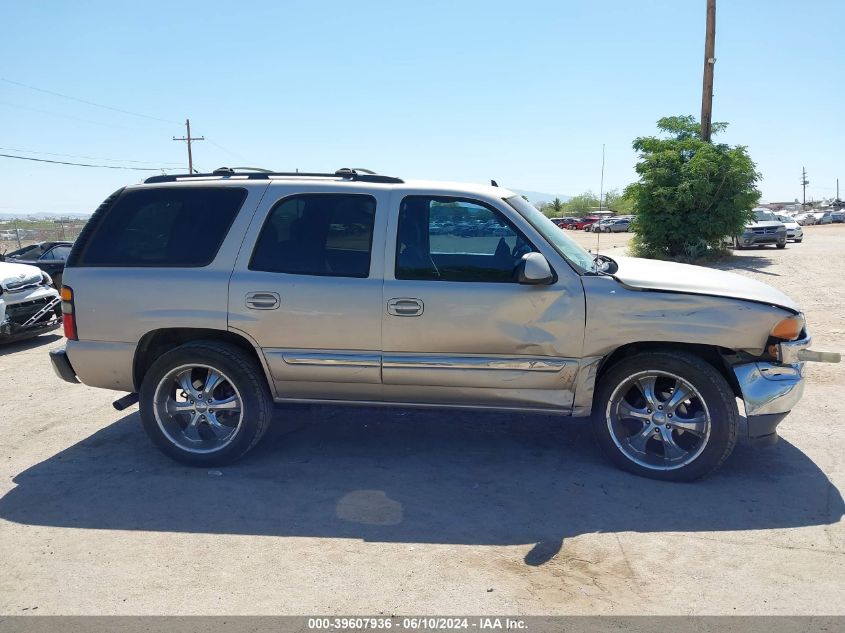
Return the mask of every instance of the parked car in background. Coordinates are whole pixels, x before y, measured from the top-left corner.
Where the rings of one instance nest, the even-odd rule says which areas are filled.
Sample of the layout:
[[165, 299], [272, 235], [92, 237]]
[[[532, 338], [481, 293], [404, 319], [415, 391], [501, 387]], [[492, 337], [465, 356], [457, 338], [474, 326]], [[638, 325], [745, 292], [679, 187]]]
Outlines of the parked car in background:
[[799, 213], [794, 216], [794, 220], [801, 226], [807, 226], [815, 224], [816, 222], [815, 216], [809, 213]]
[[817, 223], [820, 225], [824, 225], [833, 223], [832, 213], [825, 213], [823, 214], [822, 214]]
[[4, 257], [7, 262], [23, 263], [36, 266], [51, 276], [54, 284], [57, 288], [61, 287], [65, 264], [73, 243], [69, 241], [46, 241], [24, 247], [6, 254]]
[[779, 249], [786, 248], [787, 238], [786, 228], [774, 213], [766, 209], [754, 209], [754, 220], [746, 225], [743, 234], [730, 239], [734, 248], [738, 250], [745, 248], [774, 244]]
[[32, 337], [56, 329], [61, 326], [61, 310], [59, 294], [53, 286], [49, 275], [36, 267], [23, 264], [0, 261], [0, 344]]
[[[131, 393], [116, 402], [120, 408], [139, 402], [141, 423], [152, 441], [167, 455], [186, 464], [206, 467], [234, 462], [258, 443], [271, 423], [274, 402], [320, 402], [497, 409], [592, 418], [597, 440], [614, 464], [634, 473], [663, 480], [688, 481], [707, 475], [728, 458], [742, 430], [758, 445], [777, 441], [776, 427], [802, 397], [805, 360], [839, 360], [836, 354], [809, 351], [810, 338], [800, 307], [780, 291], [750, 278], [718, 270], [653, 260], [590, 254], [520, 195], [498, 186], [412, 181], [346, 169], [327, 174], [255, 173], [221, 169], [211, 174], [154, 177], [116, 192], [99, 207], [72, 249], [61, 294], [67, 347], [49, 352], [55, 371], [64, 380]], [[446, 208], [456, 223], [476, 226], [472, 241], [431, 234], [429, 222]], [[745, 401], [742, 424], [736, 399]], [[360, 225], [365, 233], [338, 228]]]
[[628, 232], [630, 228], [631, 219], [608, 219], [595, 224], [593, 230], [595, 232]]
[[841, 211], [834, 211], [829, 214], [833, 223], [845, 223], [845, 212]]
[[603, 232], [605, 228], [612, 220], [608, 218], [602, 218], [602, 219], [590, 225], [590, 227], [586, 229], [592, 232]]
[[602, 216], [604, 217], [599, 217], [587, 224], [585, 224], [584, 229], [586, 231], [592, 231], [595, 226], [599, 223], [607, 219], [606, 216]]
[[596, 222], [600, 220], [600, 218], [595, 216], [586, 216], [582, 218], [577, 218], [576, 221], [566, 227], [573, 230], [585, 230], [589, 231], [591, 226]]
[[577, 218], [569, 217], [564, 217], [562, 218], [551, 218], [552, 222], [561, 229], [570, 228], [570, 225], [577, 223]]
[[788, 216], [780, 215], [776, 215], [777, 219], [783, 223], [786, 229], [787, 235], [787, 240], [792, 240], [797, 243], [801, 243], [803, 239], [803, 230], [799, 223], [795, 219]]

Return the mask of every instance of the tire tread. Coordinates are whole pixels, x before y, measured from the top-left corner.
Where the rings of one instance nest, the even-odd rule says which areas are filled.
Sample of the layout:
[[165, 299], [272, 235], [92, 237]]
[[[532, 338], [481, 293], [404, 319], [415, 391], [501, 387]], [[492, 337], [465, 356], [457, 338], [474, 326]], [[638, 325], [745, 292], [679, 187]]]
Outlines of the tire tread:
[[[593, 422], [601, 447], [614, 463], [634, 473], [660, 479], [678, 481], [690, 481], [708, 476], [718, 469], [732, 453], [738, 440], [739, 430], [739, 417], [733, 391], [728, 383], [718, 370], [705, 360], [691, 353], [679, 351], [663, 350], [642, 352], [619, 361], [608, 369], [596, 390], [593, 409]], [[689, 465], [675, 471], [650, 471], [631, 462], [619, 452], [617, 448], [607, 446], [601, 436], [601, 426], [606, 425], [605, 412], [606, 402], [615, 384], [608, 383], [608, 376], [612, 377], [612, 373], [627, 364], [637, 364], [640, 371], [652, 368], [657, 369], [667, 361], [671, 364], [681, 362], [695, 369], [717, 392], [719, 398], [725, 406], [727, 418], [723, 421], [728, 435], [721, 451], [717, 456], [711, 456], [709, 463], [701, 461], [701, 456]]]
[[[200, 466], [223, 465], [237, 461], [258, 444], [267, 431], [272, 421], [273, 401], [264, 373], [251, 357], [239, 348], [227, 342], [210, 340], [200, 340], [186, 343], [172, 349], [161, 356], [148, 370], [141, 388], [143, 406], [145, 392], [155, 387], [147, 384], [147, 377], [154, 376], [159, 372], [159, 367], [167, 367], [171, 360], [177, 357], [196, 356], [196, 353], [213, 355], [232, 364], [239, 370], [241, 383], [246, 382], [245, 386], [253, 395], [257, 395], [256, 410], [250, 417], [250, 423], [254, 427], [252, 440], [239, 451], [218, 456], [216, 454], [196, 455], [180, 454], [178, 447], [170, 446], [166, 454], [186, 464]], [[238, 386], [243, 391], [244, 384]], [[148, 427], [146, 419], [143, 426]], [[142, 411], [142, 420], [146, 412]], [[242, 392], [242, 399], [246, 397]]]

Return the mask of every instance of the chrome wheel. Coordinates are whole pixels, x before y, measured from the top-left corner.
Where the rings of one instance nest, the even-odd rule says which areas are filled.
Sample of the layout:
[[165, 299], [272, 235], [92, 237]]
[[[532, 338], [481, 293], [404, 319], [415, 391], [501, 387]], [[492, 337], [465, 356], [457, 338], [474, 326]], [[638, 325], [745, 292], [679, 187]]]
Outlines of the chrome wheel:
[[711, 418], [706, 403], [699, 392], [692, 384], [673, 373], [655, 370], [636, 373], [623, 380], [614, 390], [609, 399], [606, 411], [606, 422], [612, 440], [627, 459], [645, 468], [664, 471], [681, 468], [695, 460], [706, 447], [711, 431]]
[[192, 364], [179, 366], [167, 373], [157, 385], [153, 400], [153, 410], [157, 424], [166, 438], [180, 449], [193, 453], [208, 453], [220, 450], [234, 439], [243, 422], [243, 407], [241, 395], [231, 379], [219, 370], [207, 365]]

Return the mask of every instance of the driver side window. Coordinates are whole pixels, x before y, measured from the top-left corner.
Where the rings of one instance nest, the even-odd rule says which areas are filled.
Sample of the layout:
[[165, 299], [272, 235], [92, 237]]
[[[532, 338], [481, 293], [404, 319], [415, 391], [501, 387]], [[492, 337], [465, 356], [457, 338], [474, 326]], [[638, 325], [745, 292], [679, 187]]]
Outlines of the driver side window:
[[522, 256], [535, 250], [503, 216], [483, 203], [460, 198], [407, 196], [400, 206], [397, 236], [396, 279], [478, 282], [516, 283], [514, 271]]

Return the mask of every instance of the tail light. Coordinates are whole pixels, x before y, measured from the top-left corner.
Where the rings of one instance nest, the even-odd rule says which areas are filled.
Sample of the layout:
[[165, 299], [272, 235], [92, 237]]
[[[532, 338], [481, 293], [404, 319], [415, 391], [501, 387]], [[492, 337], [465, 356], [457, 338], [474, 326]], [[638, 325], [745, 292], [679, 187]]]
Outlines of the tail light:
[[60, 291], [63, 320], [63, 328], [65, 337], [69, 340], [78, 340], [74, 309], [74, 298], [72, 289], [67, 286], [63, 286]]

